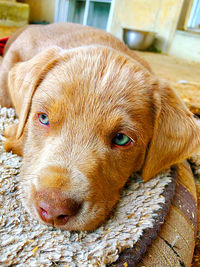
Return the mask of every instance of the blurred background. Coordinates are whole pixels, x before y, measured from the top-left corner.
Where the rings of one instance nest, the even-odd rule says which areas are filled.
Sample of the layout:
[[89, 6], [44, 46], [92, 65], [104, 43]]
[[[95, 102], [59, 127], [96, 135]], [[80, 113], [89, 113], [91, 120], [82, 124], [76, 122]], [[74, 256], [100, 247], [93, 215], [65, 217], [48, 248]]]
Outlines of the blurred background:
[[155, 33], [154, 41], [150, 48], [152, 51], [162, 52], [182, 58], [200, 62], [200, 0], [109, 0], [18, 0], [0, 0], [0, 38], [10, 35], [15, 29], [29, 23], [44, 23], [61, 22], [66, 21], [79, 23], [96, 27], [106, 30], [123, 40], [124, 29], [137, 30]]
[[188, 106], [192, 112], [200, 116], [200, 0], [97, 0], [0, 0], [0, 38], [8, 37], [19, 28], [29, 24], [47, 24], [55, 22], [73, 22], [96, 27], [107, 31], [123, 41], [132, 49], [134, 49], [144, 57], [150, 64], [154, 72], [162, 78], [168, 79]]

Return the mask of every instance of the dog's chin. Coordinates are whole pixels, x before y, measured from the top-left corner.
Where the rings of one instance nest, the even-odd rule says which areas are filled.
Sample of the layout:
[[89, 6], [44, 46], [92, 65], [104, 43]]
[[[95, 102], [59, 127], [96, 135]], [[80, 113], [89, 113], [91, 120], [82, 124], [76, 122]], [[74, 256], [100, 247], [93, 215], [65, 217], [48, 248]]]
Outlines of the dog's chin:
[[38, 213], [33, 201], [25, 199], [23, 199], [22, 202], [26, 210], [30, 215], [32, 217], [41, 223], [47, 225], [63, 230], [72, 231], [92, 231], [98, 228], [106, 219], [109, 213], [109, 212], [106, 208], [101, 206], [103, 205], [93, 204], [90, 202], [85, 202], [78, 214], [74, 216], [70, 216], [65, 225], [54, 225], [47, 223], [41, 219], [40, 215]]

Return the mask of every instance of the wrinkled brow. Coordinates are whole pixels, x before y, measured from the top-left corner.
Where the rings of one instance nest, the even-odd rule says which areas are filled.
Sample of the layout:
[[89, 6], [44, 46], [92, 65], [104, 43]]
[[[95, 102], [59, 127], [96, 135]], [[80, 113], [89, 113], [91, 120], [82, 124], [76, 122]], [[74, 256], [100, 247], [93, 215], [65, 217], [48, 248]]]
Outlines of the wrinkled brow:
[[141, 126], [137, 121], [132, 118], [130, 114], [128, 114], [126, 110], [121, 109], [117, 108], [117, 109], [103, 115], [103, 111], [101, 116], [100, 119], [95, 121], [95, 125], [98, 132], [101, 136], [114, 137], [113, 135], [115, 135], [120, 132], [121, 132], [128, 135], [134, 139], [139, 139], [141, 136]]

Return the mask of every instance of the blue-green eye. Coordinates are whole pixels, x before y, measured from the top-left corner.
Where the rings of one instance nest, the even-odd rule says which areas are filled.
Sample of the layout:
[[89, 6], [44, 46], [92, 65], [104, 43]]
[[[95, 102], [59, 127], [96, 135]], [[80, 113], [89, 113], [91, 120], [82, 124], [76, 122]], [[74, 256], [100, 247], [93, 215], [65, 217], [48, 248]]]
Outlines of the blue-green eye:
[[42, 122], [43, 125], [47, 125], [48, 127], [49, 123], [49, 120], [47, 115], [43, 113], [39, 113], [38, 116], [38, 118], [41, 124]]
[[132, 143], [132, 141], [129, 137], [122, 133], [117, 133], [119, 134], [116, 134], [112, 141], [113, 144], [119, 146], [126, 146]]

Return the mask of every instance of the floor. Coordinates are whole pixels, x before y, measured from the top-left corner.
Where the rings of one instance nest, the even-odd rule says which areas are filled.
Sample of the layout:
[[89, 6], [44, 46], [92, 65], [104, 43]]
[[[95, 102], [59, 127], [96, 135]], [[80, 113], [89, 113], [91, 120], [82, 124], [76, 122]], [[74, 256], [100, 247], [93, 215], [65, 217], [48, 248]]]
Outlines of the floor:
[[170, 56], [156, 53], [142, 52], [136, 52], [148, 61], [152, 69], [155, 74], [162, 78], [168, 79], [172, 85], [177, 91], [180, 96], [185, 102], [191, 110], [195, 113], [200, 115], [200, 63], [190, 62]]
[[[200, 116], [200, 63], [187, 62], [187, 61], [166, 55], [153, 53], [143, 52], [136, 52], [140, 55], [147, 60], [152, 68], [153, 72], [160, 77], [168, 79], [177, 92], [187, 105], [191, 111]], [[198, 208], [199, 206], [198, 212], [199, 216], [198, 223], [198, 228], [196, 244], [195, 251], [193, 259], [192, 267], [200, 267], [200, 177], [196, 177], [196, 182], [198, 202]]]

